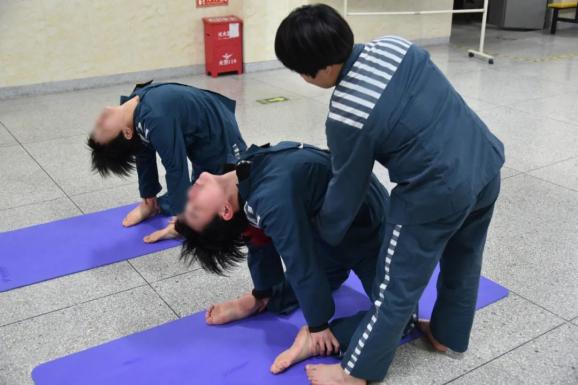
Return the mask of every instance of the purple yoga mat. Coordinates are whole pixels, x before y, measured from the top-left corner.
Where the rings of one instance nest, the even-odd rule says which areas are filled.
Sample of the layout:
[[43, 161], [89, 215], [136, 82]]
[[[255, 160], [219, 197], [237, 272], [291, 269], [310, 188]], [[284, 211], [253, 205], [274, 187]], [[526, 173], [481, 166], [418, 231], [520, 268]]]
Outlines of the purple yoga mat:
[[165, 226], [168, 220], [164, 217], [156, 217], [131, 228], [124, 228], [121, 223], [123, 218], [135, 205], [125, 206], [30, 227], [8, 232], [0, 233], [0, 292], [121, 261], [173, 247], [179, 245], [178, 241], [164, 241], [153, 244], [146, 244], [142, 241], [144, 236]]
[[[40, 365], [33, 370], [32, 377], [37, 385], [107, 385], [111, 384], [134, 385], [286, 385], [308, 384], [304, 370], [305, 363], [300, 363], [281, 375], [274, 375], [269, 372], [269, 368], [275, 357], [290, 345], [304, 320], [301, 312], [297, 311], [290, 316], [278, 317], [266, 313], [225, 326], [206, 326], [202, 312], [77, 353]], [[367, 308], [369, 303], [357, 278], [353, 276], [335, 294], [337, 308], [336, 316], [348, 315]], [[497, 301], [508, 295], [508, 290], [493, 281], [481, 277], [477, 309]], [[436, 272], [420, 301], [420, 318], [429, 318], [435, 297], [435, 286]], [[337, 362], [336, 358], [315, 358], [306, 362]], [[407, 342], [419, 336], [417, 331], [402, 342]]]

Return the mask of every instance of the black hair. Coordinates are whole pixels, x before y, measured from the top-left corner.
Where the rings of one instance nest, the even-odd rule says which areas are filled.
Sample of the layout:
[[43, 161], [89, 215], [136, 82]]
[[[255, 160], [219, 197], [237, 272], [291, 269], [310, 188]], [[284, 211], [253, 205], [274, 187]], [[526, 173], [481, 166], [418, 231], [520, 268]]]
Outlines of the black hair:
[[217, 215], [202, 231], [198, 232], [189, 227], [181, 218], [178, 218], [175, 224], [175, 229], [184, 239], [181, 250], [180, 259], [190, 266], [195, 262], [198, 262], [202, 268], [206, 271], [220, 275], [224, 275], [239, 263], [245, 259], [245, 254], [244, 250], [245, 242], [243, 235], [244, 230], [248, 227], [248, 222], [243, 210], [236, 212], [231, 220], [226, 221]]
[[135, 135], [130, 139], [126, 139], [122, 132], [108, 143], [98, 143], [91, 134], [86, 142], [91, 151], [92, 170], [98, 172], [102, 177], [114, 174], [121, 176], [127, 176], [136, 168], [136, 156], [142, 147], [142, 143], [139, 137]]
[[352, 52], [354, 41], [353, 33], [347, 22], [335, 9], [323, 4], [306, 5], [293, 10], [281, 23], [277, 30], [275, 41], [275, 50], [277, 58], [288, 68], [298, 73], [315, 77], [318, 71], [330, 65], [344, 63]]

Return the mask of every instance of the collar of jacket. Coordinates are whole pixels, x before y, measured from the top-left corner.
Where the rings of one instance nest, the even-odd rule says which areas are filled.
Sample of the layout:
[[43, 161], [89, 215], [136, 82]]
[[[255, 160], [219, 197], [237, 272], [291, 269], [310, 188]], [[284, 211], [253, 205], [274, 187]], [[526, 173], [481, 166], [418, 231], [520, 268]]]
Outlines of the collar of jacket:
[[337, 80], [336, 85], [340, 83], [340, 82], [350, 70], [353, 65], [354, 64], [365, 47], [365, 45], [363, 44], [355, 44], [352, 49], [352, 51], [349, 57], [345, 63], [344, 64], [341, 70]]

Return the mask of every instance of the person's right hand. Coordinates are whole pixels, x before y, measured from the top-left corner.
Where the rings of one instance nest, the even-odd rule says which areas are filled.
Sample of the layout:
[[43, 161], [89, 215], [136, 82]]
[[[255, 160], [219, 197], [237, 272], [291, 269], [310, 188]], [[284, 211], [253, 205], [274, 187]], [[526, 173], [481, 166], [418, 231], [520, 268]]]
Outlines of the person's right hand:
[[127, 214], [122, 223], [123, 227], [130, 227], [135, 225], [159, 213], [159, 209], [158, 204], [156, 198], [146, 198], [136, 207]]

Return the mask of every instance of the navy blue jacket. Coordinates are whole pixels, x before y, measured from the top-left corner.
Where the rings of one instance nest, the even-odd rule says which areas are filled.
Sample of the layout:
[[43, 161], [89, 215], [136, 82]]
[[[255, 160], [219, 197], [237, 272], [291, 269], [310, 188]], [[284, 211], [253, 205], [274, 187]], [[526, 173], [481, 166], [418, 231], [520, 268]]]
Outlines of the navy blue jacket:
[[388, 193], [375, 177], [372, 178], [354, 223], [337, 247], [332, 247], [323, 241], [316, 232], [312, 221], [321, 208], [331, 176], [331, 161], [328, 152], [311, 146], [293, 142], [282, 142], [277, 145], [265, 148], [252, 146], [242, 156], [243, 160], [250, 162], [250, 172], [244, 177], [239, 173], [239, 191], [242, 208], [252, 226], [259, 228], [272, 240], [272, 244], [261, 247], [250, 247], [249, 266], [256, 290], [265, 291], [277, 283], [283, 271], [282, 260], [286, 268], [285, 275], [295, 294], [309, 327], [318, 327], [327, 323], [334, 314], [334, 303], [325, 268], [330, 265], [346, 272], [365, 258], [376, 259], [384, 236], [385, 214], [388, 202]]
[[[159, 83], [137, 88], [128, 98], [122, 97], [122, 101], [138, 95], [140, 99], [134, 114], [134, 128], [145, 145], [145, 149], [136, 157], [140, 195], [144, 198], [156, 196], [161, 190], [157, 168], [156, 153], [158, 153], [166, 172], [166, 179], [170, 208], [174, 216], [184, 209], [187, 191], [192, 183], [187, 160], [190, 160], [195, 170], [209, 169], [213, 171], [226, 163], [233, 163], [237, 161], [241, 152], [245, 150], [246, 146], [235, 119], [235, 101], [213, 92], [175, 83]], [[196, 177], [199, 173], [194, 173], [192, 179]]]
[[368, 187], [374, 161], [378, 161], [388, 169], [391, 181], [397, 183], [391, 194], [391, 201], [387, 221], [398, 224], [425, 223], [439, 219], [465, 208], [473, 202], [478, 194], [498, 173], [504, 162], [504, 149], [502, 144], [489, 130], [479, 117], [468, 106], [442, 73], [432, 62], [427, 51], [401, 38], [385, 37], [364, 45], [355, 45], [352, 54], [343, 67], [330, 101], [330, 108], [326, 124], [327, 141], [332, 155], [333, 175], [323, 207], [317, 219], [317, 226], [324, 239], [331, 244], [339, 243], [359, 209]]

